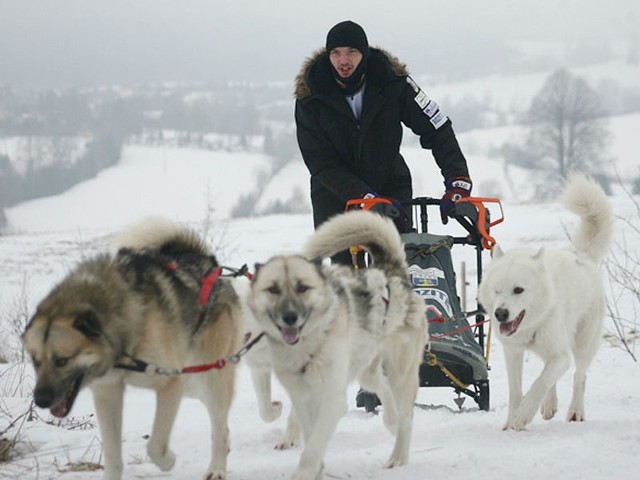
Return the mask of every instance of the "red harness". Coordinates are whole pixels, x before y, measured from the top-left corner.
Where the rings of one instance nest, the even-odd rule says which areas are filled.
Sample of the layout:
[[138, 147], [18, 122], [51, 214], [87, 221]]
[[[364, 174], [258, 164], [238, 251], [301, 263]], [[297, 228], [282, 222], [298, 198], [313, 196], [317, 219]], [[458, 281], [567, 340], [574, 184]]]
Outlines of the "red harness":
[[206, 276], [201, 279], [201, 287], [199, 297], [199, 302], [201, 307], [204, 307], [209, 301], [214, 286], [220, 277], [222, 273], [222, 267], [217, 267], [210, 273]]
[[[249, 351], [262, 337], [265, 334], [262, 332], [249, 342], [252, 333], [248, 333], [245, 339], [245, 345], [236, 353], [219, 359], [214, 362], [205, 364], [190, 366], [182, 368], [164, 368], [126, 354], [124, 356], [128, 358], [132, 363], [115, 363], [115, 368], [123, 369], [153, 375], [164, 375], [171, 376], [189, 373], [198, 373], [216, 369], [222, 369], [229, 363], [238, 363], [241, 357]], [[200, 279], [199, 304], [201, 309], [199, 316], [198, 324], [200, 324], [204, 318], [213, 299], [214, 287], [222, 275], [223, 267], [218, 266], [205, 276]], [[254, 276], [249, 272], [245, 264], [239, 269], [233, 269], [226, 267], [233, 272], [233, 276], [245, 275], [250, 279]], [[175, 262], [171, 261], [166, 264], [166, 268], [170, 271], [174, 272], [178, 270], [178, 266]]]

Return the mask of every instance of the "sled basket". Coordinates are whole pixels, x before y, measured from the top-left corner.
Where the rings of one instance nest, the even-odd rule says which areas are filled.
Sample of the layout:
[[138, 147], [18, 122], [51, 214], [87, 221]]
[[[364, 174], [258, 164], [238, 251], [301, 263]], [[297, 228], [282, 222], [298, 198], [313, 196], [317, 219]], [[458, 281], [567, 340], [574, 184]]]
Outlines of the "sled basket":
[[[464, 228], [466, 236], [437, 235], [429, 232], [428, 226], [429, 220], [428, 207], [439, 207], [440, 199], [419, 196], [402, 206], [411, 210], [418, 227], [414, 232], [401, 234], [408, 265], [408, 276], [414, 289], [424, 300], [428, 326], [429, 340], [424, 349], [423, 360], [419, 370], [420, 387], [452, 387], [458, 395], [456, 402], [460, 408], [464, 399], [459, 398], [461, 393], [473, 398], [481, 410], [489, 410], [489, 385], [487, 360], [485, 356], [484, 329], [484, 315], [479, 306], [472, 312], [463, 312], [456, 287], [456, 274], [452, 264], [452, 245], [470, 245], [476, 249], [477, 284], [479, 285], [482, 275], [482, 252], [486, 249], [492, 249], [496, 242], [490, 233], [490, 228], [503, 221], [504, 217], [500, 200], [496, 198], [469, 197], [458, 200], [450, 214], [451, 218]], [[370, 199], [354, 199], [347, 202], [346, 210], [358, 209], [369, 210], [394, 218], [399, 214], [391, 200], [383, 197], [374, 197]], [[360, 268], [360, 261], [357, 256], [360, 247], [351, 248], [354, 268]], [[500, 213], [498, 218], [492, 220], [487, 204], [499, 207]], [[378, 403], [365, 401], [363, 405], [369, 411], [373, 411]], [[469, 324], [468, 317], [474, 316], [474, 324]]]
[[[503, 221], [502, 206], [497, 198], [470, 198], [457, 202], [451, 215], [452, 219], [463, 227], [468, 235], [462, 236], [441, 235], [430, 233], [428, 227], [429, 220], [428, 207], [439, 207], [440, 199], [422, 197], [411, 200], [411, 207], [418, 224], [418, 231], [401, 235], [404, 244], [408, 266], [408, 274], [414, 290], [424, 299], [428, 324], [429, 341], [425, 347], [419, 373], [420, 387], [445, 386], [453, 387], [458, 394], [463, 393], [473, 398], [482, 410], [489, 410], [489, 389], [488, 368], [485, 352], [484, 316], [479, 307], [471, 313], [463, 312], [456, 285], [456, 274], [452, 260], [452, 246], [457, 245], [469, 245], [476, 249], [477, 282], [479, 286], [482, 274], [482, 251], [493, 247], [495, 241], [490, 232], [491, 227]], [[498, 205], [500, 212], [499, 218], [492, 220], [487, 204]], [[472, 316], [472, 324], [467, 320]]]
[[462, 312], [456, 288], [456, 275], [452, 265], [451, 248], [453, 244], [453, 237], [426, 233], [409, 233], [402, 235], [406, 253], [409, 277], [414, 290], [424, 299], [429, 328], [430, 343], [425, 347], [423, 363], [420, 373], [421, 386], [450, 386], [454, 382], [434, 362], [439, 361], [461, 382], [466, 385], [472, 384], [489, 378], [482, 346], [477, 342], [474, 332]]

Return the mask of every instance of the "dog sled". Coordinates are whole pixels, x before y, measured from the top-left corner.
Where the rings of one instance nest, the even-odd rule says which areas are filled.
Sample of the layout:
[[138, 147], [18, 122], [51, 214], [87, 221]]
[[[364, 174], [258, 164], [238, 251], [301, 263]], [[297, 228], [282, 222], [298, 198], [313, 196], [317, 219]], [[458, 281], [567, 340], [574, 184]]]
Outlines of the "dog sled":
[[[481, 410], [490, 410], [488, 363], [489, 343], [489, 330], [483, 326], [488, 322], [477, 301], [474, 310], [464, 311], [458, 291], [457, 278], [452, 259], [452, 250], [461, 245], [475, 249], [476, 277], [476, 287], [482, 280], [483, 252], [492, 248], [496, 241], [490, 235], [490, 228], [504, 220], [501, 202], [495, 198], [472, 197], [459, 200], [449, 216], [464, 229], [461, 235], [434, 234], [429, 231], [430, 210], [436, 211], [438, 220], [440, 199], [425, 197], [417, 197], [404, 207], [410, 207], [416, 228], [410, 233], [401, 234], [405, 247], [409, 278], [415, 291], [424, 299], [429, 328], [429, 340], [424, 349], [423, 360], [419, 370], [420, 387], [452, 387], [457, 395], [455, 401], [460, 409], [466, 397], [472, 398]], [[380, 201], [387, 203], [387, 199], [374, 199], [348, 201], [347, 208], [359, 208], [393, 214], [393, 209], [386, 205], [374, 207]], [[358, 404], [368, 411], [374, 411], [378, 403], [374, 395], [361, 395]], [[488, 204], [499, 207], [500, 217], [492, 221]]]

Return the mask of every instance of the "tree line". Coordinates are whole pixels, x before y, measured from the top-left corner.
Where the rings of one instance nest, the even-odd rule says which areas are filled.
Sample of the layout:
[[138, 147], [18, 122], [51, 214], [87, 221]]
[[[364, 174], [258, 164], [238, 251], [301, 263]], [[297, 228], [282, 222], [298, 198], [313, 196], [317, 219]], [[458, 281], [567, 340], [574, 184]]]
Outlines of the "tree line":
[[[0, 87], [0, 138], [20, 137], [18, 148], [10, 152], [0, 149], [0, 209], [27, 200], [62, 192], [77, 183], [93, 177], [101, 170], [117, 163], [125, 140], [142, 137], [143, 132], [161, 132], [165, 130], [188, 132], [190, 139], [212, 132], [243, 137], [261, 133], [261, 113], [254, 98], [258, 97], [271, 102], [282, 93], [269, 88], [214, 86], [174, 86], [154, 85], [127, 89], [116, 87], [88, 89], [49, 90], [32, 95], [16, 93], [11, 87]], [[70, 154], [80, 144], [84, 145], [83, 153], [77, 158]]]
[[[213, 132], [238, 137], [234, 148], [248, 148], [246, 137], [259, 135], [264, 139], [263, 151], [274, 158], [273, 173], [277, 171], [298, 152], [291, 126], [293, 122], [291, 93], [287, 86], [245, 84], [233, 85], [220, 83], [197, 85], [153, 85], [83, 89], [51, 90], [31, 95], [15, 93], [10, 87], [0, 87], [0, 137], [22, 137], [24, 146], [20, 152], [22, 168], [18, 168], [18, 161], [0, 148], [0, 209], [29, 199], [59, 193], [77, 183], [93, 177], [101, 170], [118, 162], [124, 141], [163, 142], [163, 131], [180, 132], [180, 146], [206, 145], [210, 148], [223, 148], [204, 141], [206, 135]], [[607, 85], [607, 107], [614, 111], [604, 111], [600, 94], [581, 78], [564, 69], [559, 69], [551, 74], [542, 88], [532, 100], [529, 110], [515, 121], [525, 126], [528, 133], [525, 139], [505, 143], [496, 154], [503, 155], [506, 164], [529, 169], [539, 197], [554, 195], [569, 169], [580, 169], [606, 182], [608, 176], [606, 167], [608, 138], [607, 115], [629, 110], [640, 111], [640, 99], [637, 93]], [[497, 111], [481, 99], [469, 97], [447, 107], [459, 133], [472, 129], [513, 123], [514, 119], [493, 115], [491, 121], [486, 118]], [[85, 146], [80, 157], [75, 159], [70, 153], [79, 141]], [[633, 181], [640, 188], [640, 178]], [[625, 100], [612, 103], [615, 98]]]
[[[530, 180], [535, 189], [535, 197], [541, 199], [555, 197], [562, 187], [564, 181], [571, 171], [579, 171], [594, 178], [609, 192], [611, 183], [619, 180], [611, 166], [611, 158], [608, 151], [611, 139], [607, 118], [610, 113], [605, 108], [600, 95], [582, 78], [561, 67], [548, 77], [540, 90], [533, 98], [523, 120], [525, 131], [524, 138], [504, 143], [497, 153], [503, 157], [507, 166], [512, 165], [527, 169], [530, 173]], [[636, 177], [626, 177], [627, 183], [634, 193], [640, 193], [640, 172], [627, 172]]]

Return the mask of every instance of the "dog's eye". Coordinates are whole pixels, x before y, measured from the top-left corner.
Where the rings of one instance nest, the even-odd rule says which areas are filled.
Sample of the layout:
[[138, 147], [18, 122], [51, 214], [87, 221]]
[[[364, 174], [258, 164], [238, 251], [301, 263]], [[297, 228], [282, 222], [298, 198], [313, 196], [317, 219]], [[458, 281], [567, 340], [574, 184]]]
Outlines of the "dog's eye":
[[269, 293], [273, 295], [279, 295], [281, 292], [280, 288], [276, 285], [271, 285], [273, 286], [270, 286], [265, 290]]
[[307, 292], [310, 288], [309, 286], [303, 284], [299, 284], [296, 288], [297, 293], [303, 293]]
[[35, 368], [38, 369], [40, 367], [41, 363], [41, 362], [36, 359], [32, 357], [32, 362]]
[[54, 357], [52, 360], [55, 366], [55, 367], [60, 368], [65, 367], [68, 362], [69, 359], [65, 357]]
[[520, 287], [516, 287], [513, 289], [513, 293], [517, 295], [518, 295], [524, 292], [524, 288]]

